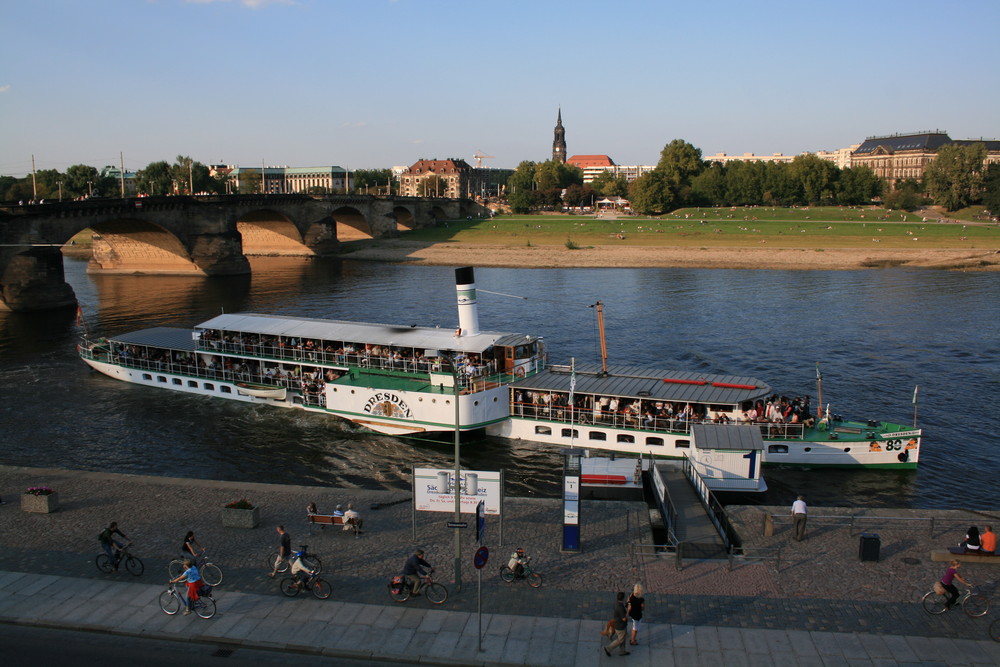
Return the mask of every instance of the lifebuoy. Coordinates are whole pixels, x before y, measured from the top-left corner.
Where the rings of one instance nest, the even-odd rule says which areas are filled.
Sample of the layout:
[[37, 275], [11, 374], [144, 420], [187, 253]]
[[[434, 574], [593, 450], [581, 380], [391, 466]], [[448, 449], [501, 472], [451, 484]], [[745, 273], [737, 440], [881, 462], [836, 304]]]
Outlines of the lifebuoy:
[[525, 377], [525, 371], [523, 367], [519, 367], [515, 369], [514, 374], [516, 377], [521, 378]]

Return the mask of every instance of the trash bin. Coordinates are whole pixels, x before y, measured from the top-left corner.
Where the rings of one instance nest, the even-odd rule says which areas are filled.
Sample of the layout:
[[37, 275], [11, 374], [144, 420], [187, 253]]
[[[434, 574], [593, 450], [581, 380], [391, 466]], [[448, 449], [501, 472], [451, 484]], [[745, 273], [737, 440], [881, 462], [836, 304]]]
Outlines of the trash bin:
[[867, 561], [878, 562], [880, 555], [880, 536], [877, 534], [864, 533], [860, 535], [859, 554], [859, 558], [862, 562]]

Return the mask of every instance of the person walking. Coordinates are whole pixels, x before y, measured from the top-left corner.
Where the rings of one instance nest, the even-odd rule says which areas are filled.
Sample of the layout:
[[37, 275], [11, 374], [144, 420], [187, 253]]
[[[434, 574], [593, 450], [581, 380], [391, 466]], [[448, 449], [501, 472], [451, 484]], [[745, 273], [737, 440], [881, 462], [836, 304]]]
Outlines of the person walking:
[[607, 656], [611, 657], [611, 650], [618, 646], [620, 655], [629, 655], [630, 653], [625, 647], [627, 623], [628, 613], [625, 606], [625, 592], [618, 592], [614, 606], [612, 616], [613, 626], [615, 634], [614, 640], [607, 646], [602, 647]]
[[285, 530], [283, 525], [279, 525], [275, 528], [279, 535], [279, 549], [278, 556], [275, 561], [272, 572], [269, 576], [274, 578], [282, 561], [289, 559], [291, 552], [291, 540], [290, 536]]
[[803, 496], [799, 495], [792, 505], [791, 512], [793, 520], [794, 538], [797, 541], [801, 541], [804, 539], [807, 516], [807, 507]]
[[628, 616], [631, 621], [631, 630], [630, 645], [637, 645], [637, 634], [641, 624], [644, 607], [644, 591], [641, 583], [636, 583], [631, 594], [629, 596], [626, 605]]

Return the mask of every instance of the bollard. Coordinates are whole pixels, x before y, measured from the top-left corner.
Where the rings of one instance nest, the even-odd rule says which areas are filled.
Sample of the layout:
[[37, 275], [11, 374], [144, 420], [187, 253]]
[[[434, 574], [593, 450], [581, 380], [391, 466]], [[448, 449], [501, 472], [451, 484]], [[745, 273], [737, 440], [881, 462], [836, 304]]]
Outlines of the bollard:
[[769, 537], [774, 535], [774, 528], [773, 519], [769, 512], [765, 512], [764, 516], [763, 525], [763, 536]]

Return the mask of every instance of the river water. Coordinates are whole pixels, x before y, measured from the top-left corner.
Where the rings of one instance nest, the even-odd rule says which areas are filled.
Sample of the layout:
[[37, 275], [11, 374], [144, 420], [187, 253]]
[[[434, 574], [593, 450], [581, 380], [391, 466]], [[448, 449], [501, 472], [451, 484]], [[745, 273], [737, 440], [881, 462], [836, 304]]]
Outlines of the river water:
[[[782, 505], [801, 492], [814, 504], [941, 508], [995, 508], [1000, 465], [1000, 363], [1000, 274], [896, 269], [840, 272], [666, 269], [478, 269], [476, 273], [481, 328], [543, 335], [553, 362], [600, 359], [594, 303], [604, 302], [610, 363], [639, 363], [670, 369], [753, 375], [784, 394], [815, 394], [815, 362], [823, 368], [823, 399], [835, 414], [912, 423], [914, 385], [920, 385], [916, 418], [925, 431], [920, 470], [903, 472], [764, 470], [771, 489], [760, 501]], [[6, 464], [276, 483], [354, 485], [367, 488], [406, 488], [410, 465], [453, 466], [451, 446], [368, 434], [332, 418], [128, 385], [90, 371], [74, 353], [80, 330], [72, 313], [32, 315], [0, 313], [0, 451]], [[222, 312], [243, 311], [455, 328], [457, 322], [453, 269], [345, 261], [265, 258], [254, 260], [252, 277], [207, 278], [86, 275], [84, 261], [66, 258], [66, 276], [80, 300], [89, 331], [107, 335], [157, 325], [188, 327]], [[561, 457], [539, 446], [496, 440], [462, 446], [464, 468], [506, 470], [510, 495], [558, 495]]]

